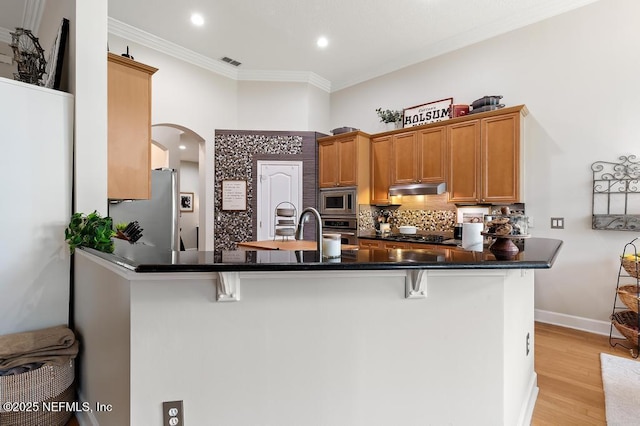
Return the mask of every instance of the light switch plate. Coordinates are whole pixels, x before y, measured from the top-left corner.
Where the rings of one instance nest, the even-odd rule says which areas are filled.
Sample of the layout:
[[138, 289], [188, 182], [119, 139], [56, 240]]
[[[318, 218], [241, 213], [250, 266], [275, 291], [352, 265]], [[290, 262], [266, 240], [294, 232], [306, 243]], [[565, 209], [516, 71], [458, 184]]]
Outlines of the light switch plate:
[[560, 217], [552, 217], [551, 220], [551, 229], [564, 229], [564, 218]]

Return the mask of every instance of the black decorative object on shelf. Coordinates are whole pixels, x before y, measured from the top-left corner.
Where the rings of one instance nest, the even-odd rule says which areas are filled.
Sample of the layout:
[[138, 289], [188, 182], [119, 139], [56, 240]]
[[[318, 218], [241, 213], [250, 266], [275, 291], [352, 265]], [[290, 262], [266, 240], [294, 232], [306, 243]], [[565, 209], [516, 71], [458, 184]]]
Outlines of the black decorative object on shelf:
[[43, 79], [43, 86], [57, 90], [60, 90], [63, 74], [63, 69], [65, 54], [67, 47], [67, 43], [69, 31], [69, 20], [63, 17], [51, 49], [46, 66], [46, 78]]
[[18, 73], [14, 73], [14, 79], [20, 81], [32, 84], [40, 85], [43, 77], [46, 71], [46, 61], [44, 55], [44, 51], [40, 45], [37, 37], [34, 36], [31, 31], [23, 28], [16, 28], [15, 32], [11, 32], [12, 39], [11, 46], [13, 53], [13, 59], [17, 64]]
[[619, 156], [620, 163], [600, 161], [592, 163], [591, 168], [593, 173], [592, 218], [592, 229], [605, 230], [635, 231], [640, 230], [640, 161], [636, 161], [636, 155]]
[[132, 60], [134, 60], [134, 57], [129, 54], [129, 46], [127, 46], [126, 51], [126, 53], [123, 53], [121, 56], [128, 58]]

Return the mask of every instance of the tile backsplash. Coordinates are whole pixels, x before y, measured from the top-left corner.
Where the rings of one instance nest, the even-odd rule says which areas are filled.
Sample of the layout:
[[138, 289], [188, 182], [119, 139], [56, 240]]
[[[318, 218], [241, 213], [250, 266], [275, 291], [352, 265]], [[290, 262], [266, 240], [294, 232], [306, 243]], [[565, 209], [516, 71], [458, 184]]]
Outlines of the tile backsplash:
[[405, 197], [401, 205], [391, 206], [385, 206], [359, 205], [358, 226], [358, 231], [371, 231], [378, 228], [378, 217], [383, 216], [391, 225], [392, 229], [402, 225], [416, 226], [419, 230], [447, 232], [452, 231], [455, 223], [461, 221], [459, 214], [466, 210], [475, 211], [481, 211], [483, 215], [492, 212], [499, 213], [501, 207], [508, 206], [513, 214], [525, 214], [525, 207], [523, 203], [487, 206], [465, 206], [458, 209], [455, 205], [446, 202], [446, 196], [435, 195], [424, 197]]
[[358, 222], [358, 231], [369, 231], [377, 228], [378, 217], [384, 217], [386, 221], [391, 224], [392, 229], [402, 225], [409, 225], [416, 226], [419, 230], [430, 231], [452, 231], [453, 227], [456, 222], [456, 210], [436, 210], [393, 207], [381, 207], [365, 205], [361, 205], [359, 209]]

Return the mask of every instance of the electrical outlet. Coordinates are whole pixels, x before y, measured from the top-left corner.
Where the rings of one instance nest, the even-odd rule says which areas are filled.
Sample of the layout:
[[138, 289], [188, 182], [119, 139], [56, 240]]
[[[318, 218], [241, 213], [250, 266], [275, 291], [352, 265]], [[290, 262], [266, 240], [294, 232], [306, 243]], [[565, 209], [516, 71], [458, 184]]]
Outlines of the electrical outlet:
[[163, 426], [180, 426], [184, 425], [183, 412], [183, 401], [182, 400], [176, 401], [163, 402]]
[[551, 220], [551, 229], [564, 229], [564, 218], [560, 217], [552, 217]]
[[526, 356], [528, 356], [530, 352], [530, 333], [527, 333], [526, 338]]

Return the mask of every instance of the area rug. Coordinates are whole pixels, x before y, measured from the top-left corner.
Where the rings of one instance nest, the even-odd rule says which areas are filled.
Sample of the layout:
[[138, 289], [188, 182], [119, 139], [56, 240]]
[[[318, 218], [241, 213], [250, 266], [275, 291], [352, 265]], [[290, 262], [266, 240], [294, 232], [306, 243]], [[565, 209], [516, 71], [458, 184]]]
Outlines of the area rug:
[[623, 358], [603, 353], [600, 354], [602, 375], [605, 398], [606, 419], [608, 426], [619, 426], [636, 425], [640, 424], [640, 361]]

